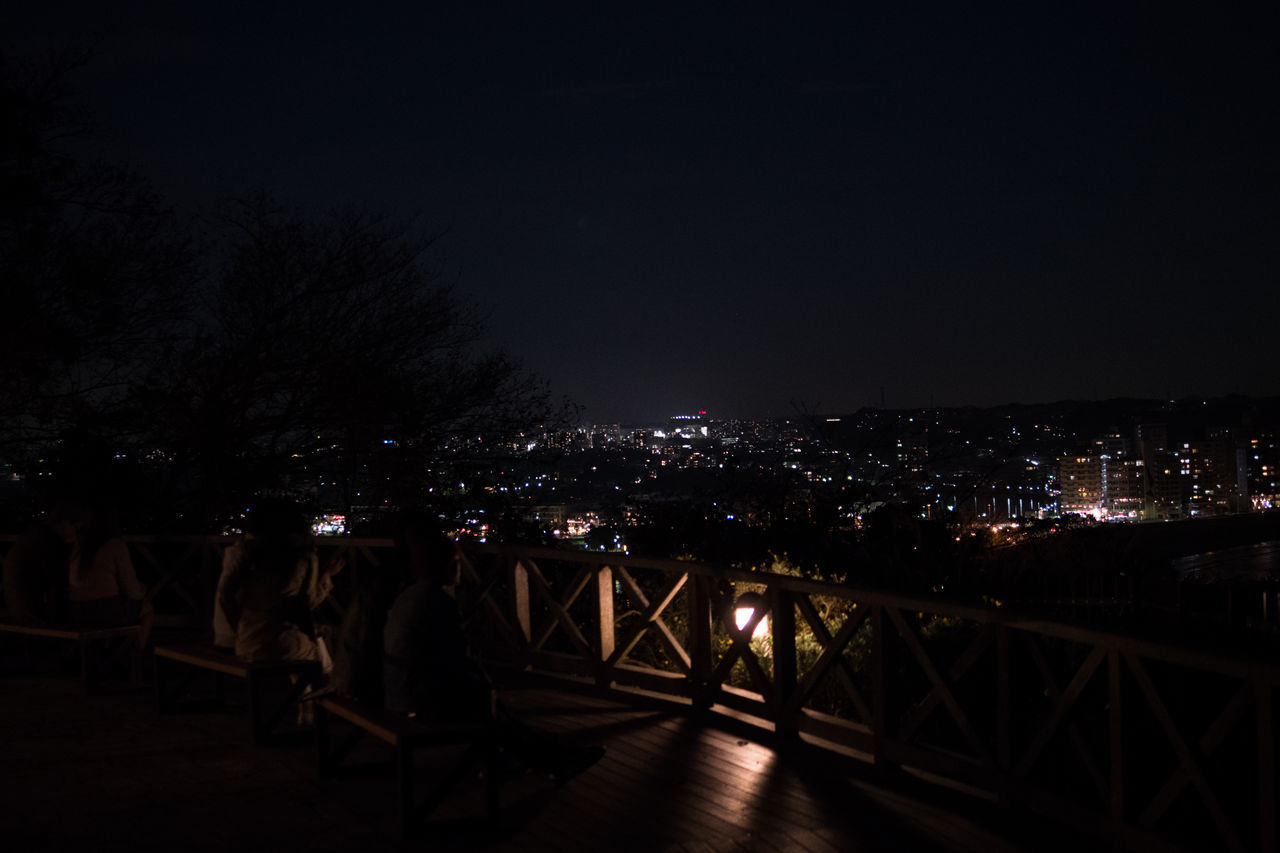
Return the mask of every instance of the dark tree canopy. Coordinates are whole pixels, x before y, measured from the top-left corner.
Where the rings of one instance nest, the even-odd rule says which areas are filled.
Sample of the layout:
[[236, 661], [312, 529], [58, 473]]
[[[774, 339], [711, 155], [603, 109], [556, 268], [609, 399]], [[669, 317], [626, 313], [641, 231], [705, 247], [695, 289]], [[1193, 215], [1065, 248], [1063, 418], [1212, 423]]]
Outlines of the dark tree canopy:
[[193, 223], [177, 218], [141, 177], [90, 154], [91, 127], [71, 105], [66, 83], [78, 59], [19, 69], [0, 61], [0, 272], [7, 317], [0, 345], [0, 460], [70, 491], [111, 492], [117, 457], [148, 461], [146, 494], [128, 498], [152, 503], [151, 519], [199, 529], [219, 524], [261, 490], [315, 491], [317, 482], [338, 487], [345, 508], [373, 484], [384, 502], [420, 501], [441, 458], [502, 447], [504, 436], [568, 410], [554, 407], [545, 386], [504, 353], [483, 348], [483, 314], [449, 281], [434, 254], [441, 233], [354, 206], [323, 215], [303, 214], [261, 192], [223, 203], [197, 240]]
[[0, 276], [6, 317], [0, 344], [0, 449], [9, 458], [20, 458], [71, 431], [128, 430], [120, 418], [134, 385], [178, 332], [182, 293], [198, 274], [190, 234], [140, 176], [84, 152], [91, 137], [89, 123], [73, 108], [66, 90], [66, 75], [82, 60], [64, 56], [44, 66], [17, 66], [0, 59]]
[[476, 310], [445, 280], [430, 254], [438, 235], [417, 235], [408, 224], [352, 208], [313, 218], [301, 216], [262, 194], [224, 205], [212, 279], [200, 308], [199, 334], [158, 381], [154, 394], [162, 423], [200, 487], [205, 513], [224, 512], [238, 495], [279, 484], [306, 464], [322, 464], [340, 480], [346, 506], [373, 464], [391, 471], [389, 496], [398, 502], [419, 500], [429, 467], [447, 445], [483, 435], [493, 442], [508, 429], [546, 416], [550, 410], [545, 388], [505, 354], [479, 351], [484, 326]]

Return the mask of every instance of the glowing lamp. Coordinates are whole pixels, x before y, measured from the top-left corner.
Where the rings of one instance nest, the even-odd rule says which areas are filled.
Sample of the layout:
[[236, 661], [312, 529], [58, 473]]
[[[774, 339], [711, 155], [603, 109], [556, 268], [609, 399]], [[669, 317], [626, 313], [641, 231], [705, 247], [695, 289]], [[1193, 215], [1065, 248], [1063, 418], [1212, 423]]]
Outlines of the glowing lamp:
[[[754, 616], [756, 611], [764, 602], [758, 593], [748, 592], [739, 597], [734, 608], [734, 618], [735, 626], [738, 632], [744, 632]], [[758, 639], [766, 635], [769, 631], [768, 616], [763, 616], [757, 624], [752, 634], [752, 639]]]

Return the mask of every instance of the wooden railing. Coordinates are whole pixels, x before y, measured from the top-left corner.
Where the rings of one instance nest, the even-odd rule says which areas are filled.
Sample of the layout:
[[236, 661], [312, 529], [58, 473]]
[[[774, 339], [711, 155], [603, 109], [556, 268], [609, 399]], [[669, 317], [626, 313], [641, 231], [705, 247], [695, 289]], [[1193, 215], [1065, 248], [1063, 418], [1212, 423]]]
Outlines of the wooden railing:
[[[683, 696], [702, 708], [724, 708], [747, 714], [785, 734], [802, 734], [860, 753], [872, 762], [938, 775], [1109, 836], [1121, 845], [1145, 849], [1159, 844], [1232, 850], [1276, 850], [1275, 690], [1280, 672], [1275, 666], [1056, 623], [1022, 618], [1004, 608], [967, 606], [781, 576], [735, 571], [694, 563], [539, 549], [473, 546], [467, 548], [466, 595], [496, 654], [530, 667], [591, 677], [600, 685], [627, 686]], [[758, 596], [749, 622], [739, 631], [732, 616], [737, 597], [748, 590]], [[768, 634], [755, 639], [753, 629], [768, 618]]]
[[[1021, 616], [1004, 607], [964, 605], [770, 574], [743, 572], [698, 563], [576, 551], [466, 544], [458, 599], [476, 642], [491, 659], [542, 671], [588, 678], [603, 687], [660, 693], [708, 712], [733, 713], [786, 736], [800, 736], [891, 769], [931, 775], [1000, 801], [1028, 807], [1132, 848], [1276, 850], [1277, 801], [1274, 696], [1280, 669], [1269, 661], [1243, 659]], [[224, 539], [135, 537], [130, 540], [138, 567], [165, 622], [205, 625]], [[386, 570], [389, 540], [322, 539], [321, 549], [343, 551], [349, 567], [331, 605], [340, 614], [346, 585], [362, 572]], [[747, 591], [756, 598], [747, 625], [735, 627], [734, 606]]]

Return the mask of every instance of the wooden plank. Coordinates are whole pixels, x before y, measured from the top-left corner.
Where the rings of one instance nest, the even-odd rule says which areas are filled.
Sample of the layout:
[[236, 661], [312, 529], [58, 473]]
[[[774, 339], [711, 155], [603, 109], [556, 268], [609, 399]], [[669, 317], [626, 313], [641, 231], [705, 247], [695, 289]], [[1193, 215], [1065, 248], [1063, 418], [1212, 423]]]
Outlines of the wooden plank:
[[[1090, 751], [1090, 746], [1073, 720], [1067, 719], [1065, 725], [1077, 754], [1089, 775], [1102, 802], [1107, 803], [1110, 798], [1110, 786]], [[1056, 701], [1062, 696], [1062, 692], [1053, 673], [1033, 635], [1027, 635], [1026, 644], [1033, 661], [1039, 672], [1041, 679], [1050, 698]]]
[[1136, 681], [1146, 698], [1149, 706], [1174, 750], [1183, 767], [1200, 793], [1201, 799], [1218, 829], [1222, 840], [1231, 851], [1242, 851], [1243, 847], [1230, 822], [1227, 818], [1212, 788], [1173, 719], [1167, 711], [1141, 661], [1131, 653], [1125, 652], [1124, 657]]
[[[1199, 754], [1207, 759], [1224, 739], [1226, 735], [1243, 717], [1254, 687], [1249, 683], [1244, 683], [1206, 731], [1199, 744]], [[1153, 827], [1159, 819], [1191, 780], [1184, 767], [1179, 766], [1143, 812], [1139, 820], [1144, 826]]]
[[156, 656], [165, 658], [240, 678], [248, 678], [250, 672], [254, 674], [275, 672], [284, 673], [301, 672], [317, 666], [316, 662], [307, 660], [261, 661], [247, 661], [201, 647], [184, 648], [165, 646], [155, 646], [154, 651]]
[[153, 650], [156, 657], [169, 659], [206, 669], [219, 672], [239, 678], [248, 678], [249, 664], [235, 658], [223, 655], [214, 656], [214, 654], [185, 651], [170, 647], [158, 646]]
[[970, 755], [940, 750], [930, 747], [887, 739], [882, 746], [884, 758], [895, 765], [926, 771], [941, 777], [968, 784], [996, 795], [1000, 787], [1000, 781], [993, 768], [982, 764], [978, 759]]
[[864, 607], [855, 609], [833, 638], [807, 595], [799, 595], [797, 602], [803, 616], [810, 626], [823, 649], [819, 658], [798, 687], [792, 701], [795, 706], [794, 710], [799, 710], [805, 700], [829, 669], [834, 665], [842, 687], [850, 698], [862, 722], [869, 723], [872, 717], [871, 710], [856, 684], [852, 670], [842, 654], [850, 641], [866, 620], [871, 608]]
[[594, 679], [596, 672], [595, 664], [589, 659], [577, 654], [557, 652], [542, 650], [530, 650], [523, 660], [534, 667], [543, 668], [552, 673], [581, 676]]
[[[706, 773], [713, 755], [698, 749], [698, 741], [668, 733], [666, 737], [653, 738], [647, 743], [631, 737], [609, 743], [608, 760], [631, 781], [620, 793], [628, 799], [628, 811], [633, 810], [670, 816], [673, 805], [669, 790], [654, 790], [643, 783], [655, 777], [670, 778], [673, 772], [679, 773], [683, 781], [679, 803], [683, 819], [700, 825], [703, 830], [722, 830], [724, 792], [731, 790], [735, 776], [731, 773]], [[607, 809], [615, 801], [605, 786], [592, 786], [601, 798], [600, 805]], [[697, 765], [692, 764], [695, 757], [699, 760]]]
[[803, 708], [797, 715], [797, 728], [799, 732], [824, 740], [843, 749], [833, 750], [846, 755], [852, 750], [858, 760], [867, 761], [873, 759], [874, 742], [870, 728], [866, 725]]
[[773, 616], [771, 627], [772, 631], [772, 654], [774, 693], [771, 701], [773, 719], [779, 733], [794, 733], [794, 727], [791, 721], [793, 713], [790, 709], [790, 702], [796, 692], [797, 678], [796, 644], [795, 639], [796, 630], [794, 594], [777, 588], [770, 593], [773, 599], [770, 606]]
[[1010, 669], [1009, 633], [1005, 626], [997, 625], [995, 629], [997, 671], [996, 675], [997, 685], [996, 714], [997, 766], [1006, 773], [1011, 770], [1011, 709], [1012, 675]]
[[1110, 787], [1110, 816], [1112, 838], [1120, 839], [1122, 830], [1127, 826], [1125, 819], [1125, 794], [1123, 738], [1123, 698], [1119, 650], [1112, 648], [1108, 650], [1108, 712]]
[[1273, 699], [1272, 685], [1260, 679], [1254, 682], [1256, 706], [1255, 714], [1258, 761], [1259, 809], [1260, 830], [1259, 834], [1260, 848], [1265, 853], [1276, 853], [1276, 827], [1277, 817]]
[[1267, 663], [1223, 656], [1165, 643], [1042, 620], [1011, 618], [1006, 623], [1009, 628], [1084, 644], [1102, 644], [1119, 649], [1121, 652], [1197, 670], [1239, 678], [1263, 678], [1273, 685], [1280, 683], [1280, 668]]
[[690, 592], [687, 598], [687, 616], [689, 628], [689, 644], [691, 697], [697, 707], [704, 708], [711, 704], [711, 692], [709, 682], [712, 665], [712, 607], [706, 579], [686, 574], [689, 579]]
[[735, 663], [740, 659], [746, 667], [754, 685], [765, 695], [772, 693], [772, 685], [760, 666], [757, 657], [750, 647], [753, 632], [763, 619], [769, 615], [770, 601], [766, 598], [761, 600], [763, 605], [755, 608], [751, 617], [743, 628], [734, 630], [732, 645], [719, 662], [711, 674], [710, 679], [713, 687], [718, 686], [722, 689]]
[[674, 695], [687, 695], [689, 688], [687, 676], [681, 674], [635, 665], [620, 664], [613, 669], [615, 684], [633, 686]]
[[589, 566], [581, 566], [568, 587], [563, 599], [559, 598], [536, 564], [527, 560], [526, 565], [528, 571], [543, 599], [551, 612], [551, 617], [545, 621], [542, 627], [534, 636], [531, 642], [532, 649], [540, 649], [557, 626], [562, 628], [585, 659], [593, 658], [593, 652], [589, 643], [568, 612], [568, 608], [572, 605], [591, 580], [592, 572]]
[[1080, 667], [1057, 703], [1052, 713], [1015, 768], [1014, 773], [1015, 777], [1025, 777], [1028, 773], [1043, 749], [1048, 743], [1099, 665], [1106, 655], [1106, 650], [1095, 646]]
[[[625, 740], [609, 742], [609, 762], [642, 782], [669, 767], [677, 773], [681, 783], [680, 802], [695, 812], [743, 826], [753, 814], [766, 813], [788, 822], [820, 823], [829, 820], [829, 815], [804, 792], [791, 785], [776, 785], [768, 791], [762, 783], [770, 774], [786, 771], [771, 763], [763, 767], [748, 759], [740, 758], [740, 740], [711, 729], [698, 728], [679, 718], [660, 722], [639, 732], [629, 732]], [[666, 806], [658, 812], [670, 810], [669, 790], [658, 790], [658, 802]]]
[[885, 637], [884, 608], [879, 604], [870, 604], [872, 623], [872, 730], [874, 738], [874, 755], [876, 764], [880, 764], [885, 757], [884, 746], [887, 740], [886, 723]]
[[130, 636], [136, 636], [140, 630], [140, 625], [135, 625], [89, 629], [60, 628], [41, 626], [32, 626], [4, 623], [0, 627], [0, 631], [20, 634], [58, 639], [75, 640], [79, 641], [105, 639]]
[[[597, 653], [596, 660], [602, 664], [610, 660], [614, 652], [615, 640], [615, 625], [613, 591], [613, 571], [607, 566], [601, 566], [596, 569], [593, 579], [596, 594], [592, 599], [594, 615], [597, 627]], [[597, 681], [607, 683], [608, 679], [606, 674], [607, 666], [601, 666]]]
[[[967, 648], [948, 669], [947, 680], [950, 685], [958, 682], [981, 656], [992, 640], [992, 631], [990, 626], [982, 626]], [[929, 693], [903, 725], [899, 738], [904, 741], [911, 740], [918, 729], [943, 699], [936, 686]]]
[[765, 721], [770, 721], [769, 715], [770, 709], [767, 699], [764, 695], [727, 686], [723, 686], [716, 696], [716, 703], [759, 718]]
[[399, 746], [400, 733], [396, 727], [381, 725], [349, 703], [341, 701], [337, 701], [330, 697], [325, 697], [316, 701], [329, 713], [357, 726], [383, 741], [394, 746]]
[[[489, 617], [490, 624], [494, 626], [513, 652], [521, 649], [527, 644], [528, 630], [523, 631], [523, 644], [501, 606], [494, 599], [493, 590], [497, 582], [496, 576], [486, 584], [482, 583], [482, 578], [466, 554], [460, 550], [461, 578], [480, 591], [468, 589], [468, 593], [472, 602], [470, 610], [463, 618], [464, 627], [470, 624], [475, 618], [475, 611], [482, 607]], [[527, 615], [527, 582], [523, 588], [525, 599], [525, 607], [523, 612]], [[518, 603], [512, 608], [515, 613], [521, 612]]]
[[758, 657], [747, 643], [741, 658], [747, 671], [752, 684], [759, 692], [767, 696], [775, 695], [776, 687], [771, 679], [765, 672]]
[[[645, 744], [630, 737], [610, 750], [611, 757], [638, 774], [650, 773], [665, 766], [679, 767], [679, 772], [686, 784], [682, 797], [686, 804], [694, 804], [709, 814], [720, 816], [725, 812], [726, 801], [756, 806], [760, 787], [758, 779], [768, 768], [746, 767], [726, 760], [729, 755], [726, 750], [708, 744], [699, 738], [672, 737], [656, 738]], [[680, 756], [673, 766], [663, 758], [672, 755]], [[821, 815], [816, 812], [806, 816], [817, 819]], [[667, 795], [663, 792], [655, 792], [660, 800]]]
[[517, 625], [525, 648], [530, 646], [532, 634], [531, 605], [531, 598], [529, 584], [529, 572], [523, 561], [518, 558], [513, 561], [511, 586], [512, 590], [512, 605], [515, 615]]
[[662, 597], [650, 602], [633, 578], [624, 568], [619, 567], [616, 571], [624, 586], [637, 600], [644, 609], [640, 621], [627, 641], [614, 650], [608, 661], [610, 666], [614, 665], [628, 654], [652, 626], [660, 632], [664, 645], [684, 672], [689, 673], [691, 669], [691, 663], [689, 655], [671, 632], [661, 616], [683, 587], [689, 578], [688, 574], [680, 575]]
[[986, 745], [982, 743], [967, 716], [939, 672], [913, 632], [896, 609], [889, 609], [888, 614], [896, 629], [907, 645], [936, 691], [941, 692], [941, 698], [959, 728], [978, 756], [986, 765], [995, 764]]

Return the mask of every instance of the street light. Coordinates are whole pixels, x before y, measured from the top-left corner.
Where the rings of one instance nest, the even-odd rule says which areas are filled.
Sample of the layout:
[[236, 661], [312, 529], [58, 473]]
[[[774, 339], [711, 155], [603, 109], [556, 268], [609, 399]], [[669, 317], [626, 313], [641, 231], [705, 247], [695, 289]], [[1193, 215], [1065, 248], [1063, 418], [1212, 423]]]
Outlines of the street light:
[[[734, 623], [738, 632], [744, 632], [754, 616], [757, 609], [763, 605], [763, 599], [760, 594], [753, 592], [747, 592], [738, 597], [734, 610]], [[752, 633], [752, 639], [759, 639], [767, 635], [769, 631], [769, 623], [768, 616], [764, 615], [760, 619]]]

